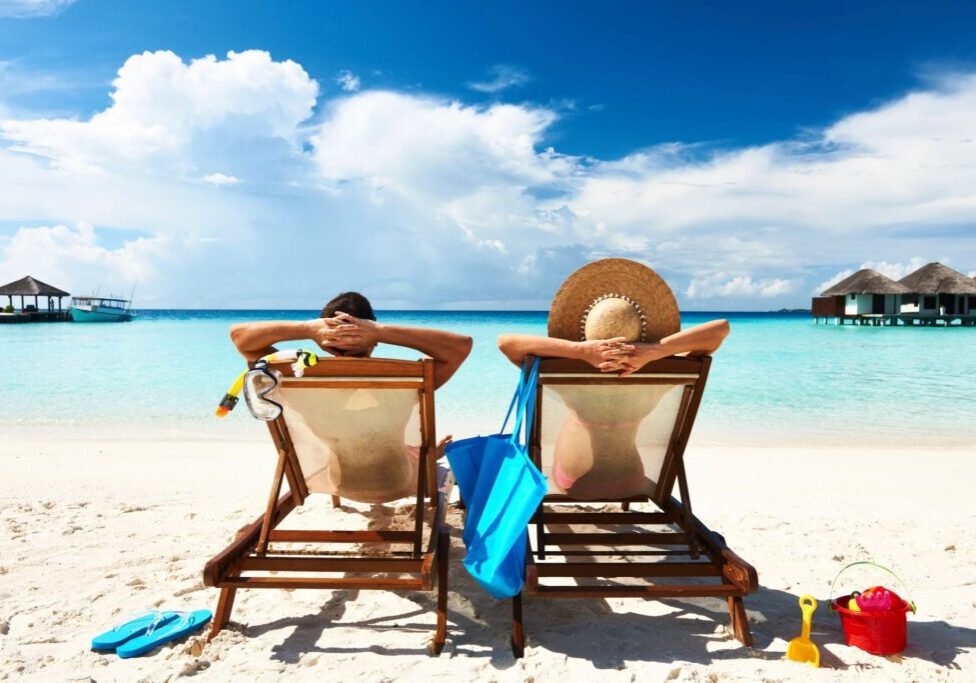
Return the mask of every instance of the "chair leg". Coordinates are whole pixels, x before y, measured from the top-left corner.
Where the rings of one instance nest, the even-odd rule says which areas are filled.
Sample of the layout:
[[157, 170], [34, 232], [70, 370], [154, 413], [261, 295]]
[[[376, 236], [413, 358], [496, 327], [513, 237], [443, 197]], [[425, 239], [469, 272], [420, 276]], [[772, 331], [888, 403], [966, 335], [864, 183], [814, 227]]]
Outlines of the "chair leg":
[[340, 508], [341, 506], [341, 498], [338, 496], [334, 495], [330, 498], [332, 499], [332, 504], [333, 508]]
[[237, 588], [222, 588], [220, 594], [216, 610], [206, 642], [210, 642], [221, 630], [225, 626], [229, 623], [231, 613], [236, 593]]
[[746, 647], [753, 647], [753, 642], [751, 632], [746, 611], [741, 597], [728, 597], [727, 601], [732, 623], [734, 637]]
[[438, 587], [437, 610], [437, 624], [434, 637], [428, 648], [428, 655], [437, 657], [443, 649], [446, 639], [447, 606], [448, 598], [448, 580], [449, 558], [450, 538], [448, 530], [444, 529], [439, 532], [437, 551], [437, 577]]
[[512, 628], [511, 645], [513, 654], [516, 659], [522, 658], [524, 654], [525, 638], [523, 625], [522, 608], [522, 594], [521, 592], [512, 598], [512, 618], [513, 616]]

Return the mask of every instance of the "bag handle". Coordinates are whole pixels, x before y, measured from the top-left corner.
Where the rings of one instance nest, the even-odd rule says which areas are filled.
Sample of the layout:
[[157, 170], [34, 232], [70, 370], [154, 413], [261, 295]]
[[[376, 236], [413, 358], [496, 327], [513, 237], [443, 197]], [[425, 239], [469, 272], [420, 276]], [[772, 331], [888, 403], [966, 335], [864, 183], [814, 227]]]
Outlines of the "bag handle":
[[525, 411], [526, 417], [524, 424], [524, 438], [523, 443], [527, 445], [529, 443], [533, 426], [538, 392], [537, 391], [538, 378], [540, 370], [540, 358], [537, 357], [534, 362], [525, 390], [528, 394]]
[[917, 607], [909, 589], [902, 579], [890, 569], [884, 566], [871, 561], [862, 560], [851, 563], [841, 569], [835, 577], [831, 584], [829, 599], [829, 609], [833, 611], [833, 595], [836, 583], [842, 574], [852, 567], [860, 565], [866, 565], [878, 568], [886, 572], [896, 579], [901, 587], [905, 590], [909, 598], [909, 604], [913, 613], [917, 613]]
[[[523, 445], [528, 442], [528, 434], [532, 427], [534, 416], [536, 400], [536, 388], [539, 371], [540, 358], [535, 357], [530, 369], [527, 363], [524, 369], [528, 369], [526, 381], [520, 386], [522, 396], [517, 410], [515, 423], [510, 441], [517, 445]], [[518, 440], [524, 424], [526, 435], [522, 441]]]
[[526, 369], [524, 365], [520, 370], [519, 380], [511, 400], [506, 414], [498, 434], [504, 434], [506, 426], [517, 404], [521, 405], [521, 397], [524, 390], [524, 386], [526, 378]]

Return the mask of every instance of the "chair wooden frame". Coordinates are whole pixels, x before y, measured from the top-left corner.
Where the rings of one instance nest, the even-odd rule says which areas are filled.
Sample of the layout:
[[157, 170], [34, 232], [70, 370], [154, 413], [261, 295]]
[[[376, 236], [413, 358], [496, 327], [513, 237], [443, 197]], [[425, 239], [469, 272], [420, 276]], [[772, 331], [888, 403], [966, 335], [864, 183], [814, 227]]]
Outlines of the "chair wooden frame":
[[[416, 388], [420, 396], [420, 419], [421, 437], [414, 528], [408, 531], [382, 530], [283, 530], [277, 528], [293, 509], [303, 504], [310, 494], [283, 415], [267, 424], [278, 455], [274, 477], [265, 512], [239, 531], [235, 540], [206, 563], [203, 573], [204, 584], [221, 590], [208, 641], [228, 624], [237, 590], [243, 588], [388, 590], [393, 591], [429, 591], [437, 588], [437, 623], [428, 653], [435, 656], [441, 652], [446, 636], [449, 530], [445, 523], [446, 506], [453, 483], [449, 474], [440, 484], [437, 480], [433, 369], [432, 359], [413, 361], [378, 359], [325, 358], [298, 379], [288, 365], [275, 365], [282, 374], [282, 386], [310, 389], [345, 388], [381, 389], [388, 388]], [[315, 550], [302, 549], [301, 553], [274, 546], [278, 543], [314, 544]], [[433, 510], [429, 542], [423, 547], [424, 519], [430, 506]], [[370, 543], [370, 554], [338, 548], [359, 543]], [[272, 576], [253, 576], [253, 572], [277, 572]], [[331, 496], [334, 507], [340, 504], [338, 496]], [[282, 491], [287, 480], [288, 491]]]
[[[535, 548], [529, 538], [525, 587], [512, 601], [513, 618], [512, 647], [516, 658], [524, 654], [525, 632], [522, 614], [522, 596], [553, 598], [636, 598], [709, 597], [726, 598], [734, 637], [748, 647], [753, 643], [742, 597], [759, 589], [756, 570], [728, 548], [723, 539], [693, 515], [683, 457], [707, 380], [711, 357], [672, 357], [651, 362], [626, 379], [604, 374], [582, 361], [544, 358], [540, 364], [535, 418], [530, 437], [530, 453], [537, 466], [541, 466], [541, 424], [545, 418], [542, 394], [544, 386], [558, 384], [685, 384], [674, 427], [666, 451], [660, 481], [653, 496], [640, 496], [621, 500], [577, 501], [565, 495], [547, 494], [531, 521], [536, 531]], [[621, 577], [646, 579], [647, 585], [546, 585], [546, 578], [601, 578], [609, 580]], [[569, 531], [551, 532], [545, 527], [553, 525], [587, 524], [620, 529], [593, 533]], [[584, 507], [583, 503], [619, 503], [620, 511], [595, 511]], [[656, 511], [631, 511], [631, 503], [653, 503]], [[586, 562], [550, 562], [551, 557], [580, 557]], [[575, 511], [554, 511], [552, 505], [576, 506]], [[677, 482], [682, 500], [671, 496]], [[607, 548], [611, 550], [576, 549], [582, 546]], [[610, 558], [638, 560], [606, 562]]]

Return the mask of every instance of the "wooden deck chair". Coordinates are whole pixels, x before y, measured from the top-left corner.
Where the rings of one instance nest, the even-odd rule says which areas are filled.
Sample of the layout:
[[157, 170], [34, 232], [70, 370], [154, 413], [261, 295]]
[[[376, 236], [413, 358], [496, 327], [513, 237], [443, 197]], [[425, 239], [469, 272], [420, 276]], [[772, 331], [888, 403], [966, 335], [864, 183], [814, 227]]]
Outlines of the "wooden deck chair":
[[[298, 378], [287, 363], [273, 366], [283, 377], [269, 399], [282, 406], [282, 414], [268, 425], [277, 453], [277, 464], [265, 513], [239, 531], [236, 540], [205, 564], [204, 584], [222, 589], [208, 639], [212, 639], [229, 621], [236, 591], [243, 588], [297, 588], [414, 591], [438, 590], [436, 630], [427, 652], [437, 656], [445, 643], [449, 536], [444, 520], [446, 503], [452, 483], [446, 471], [436, 469], [433, 361], [335, 358], [321, 360]], [[300, 530], [279, 528], [287, 515], [314, 493], [329, 494], [335, 507], [342, 498], [373, 504], [408, 498], [416, 500], [412, 530]]]
[[[726, 597], [735, 638], [751, 647], [751, 635], [742, 597], [758, 589], [757, 571], [726, 547], [724, 539], [693, 516], [683, 456], [704, 390], [711, 359], [674, 357], [652, 362], [627, 378], [604, 374], [582, 361], [545, 359], [540, 364], [536, 418], [530, 438], [530, 455], [549, 479], [549, 490], [531, 522], [525, 587], [513, 600], [513, 652], [518, 658], [524, 651], [522, 596], [561, 598], [617, 598]], [[654, 509], [631, 510], [632, 503], [649, 503]], [[680, 502], [671, 495], [676, 482], [680, 490]]]

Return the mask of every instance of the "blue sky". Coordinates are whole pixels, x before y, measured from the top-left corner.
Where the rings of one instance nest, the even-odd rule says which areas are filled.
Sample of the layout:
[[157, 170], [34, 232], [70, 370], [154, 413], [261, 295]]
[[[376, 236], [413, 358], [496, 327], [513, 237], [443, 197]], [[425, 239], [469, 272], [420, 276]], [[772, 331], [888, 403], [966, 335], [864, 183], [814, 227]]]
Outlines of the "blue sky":
[[341, 288], [359, 287], [385, 307], [543, 307], [564, 275], [593, 257], [619, 255], [644, 260], [665, 275], [685, 309], [759, 309], [804, 305], [818, 286], [866, 263], [896, 276], [917, 263], [940, 259], [967, 273], [976, 269], [976, 151], [976, 4], [888, 2], [425, 3], [237, 2], [108, 3], [96, 0], [0, 0], [0, 181], [17, 190], [0, 199], [0, 275], [11, 278], [28, 273], [72, 289], [138, 284], [145, 306], [311, 306]]

